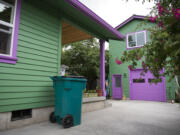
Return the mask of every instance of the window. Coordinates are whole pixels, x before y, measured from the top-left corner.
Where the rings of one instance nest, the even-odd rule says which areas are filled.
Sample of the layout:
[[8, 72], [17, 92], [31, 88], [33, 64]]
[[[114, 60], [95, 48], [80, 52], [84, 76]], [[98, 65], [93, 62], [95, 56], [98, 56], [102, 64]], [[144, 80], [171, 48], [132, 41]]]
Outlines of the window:
[[127, 39], [127, 48], [129, 49], [130, 48], [134, 48], [144, 46], [144, 45], [146, 42], [146, 31], [141, 31], [139, 32], [138, 32], [127, 34], [126, 41]]
[[121, 77], [116, 77], [115, 79], [115, 83], [116, 87], [121, 87]]
[[133, 83], [145, 83], [145, 79], [133, 79]]
[[[19, 6], [17, 7], [17, 5], [19, 1], [20, 0], [0, 0], [0, 62], [9, 63], [13, 63], [15, 62], [10, 62], [12, 59], [12, 61], [16, 61], [16, 52], [13, 50], [16, 50], [17, 42], [16, 44], [17, 36], [17, 32], [19, 23], [18, 21], [20, 12], [20, 8]], [[16, 7], [17, 8], [17, 12], [16, 9]], [[18, 19], [15, 18], [18, 17]]]
[[162, 79], [161, 78], [157, 79], [155, 79], [149, 78], [148, 81], [150, 83], [158, 83], [162, 82]]

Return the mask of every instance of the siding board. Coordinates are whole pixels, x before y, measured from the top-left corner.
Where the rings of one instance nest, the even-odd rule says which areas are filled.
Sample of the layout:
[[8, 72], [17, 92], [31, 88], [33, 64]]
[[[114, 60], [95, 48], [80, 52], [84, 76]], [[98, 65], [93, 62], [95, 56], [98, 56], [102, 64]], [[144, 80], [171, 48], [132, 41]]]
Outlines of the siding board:
[[0, 101], [2, 99], [16, 99], [17, 97], [17, 99], [21, 98], [25, 98], [40, 97], [53, 97], [54, 95], [54, 93], [52, 92], [22, 92], [20, 93], [13, 94], [9, 93], [1, 93], [0, 97]]
[[20, 23], [22, 25], [22, 29], [27, 28], [25, 27], [29, 27], [29, 29], [36, 30], [38, 30], [40, 32], [44, 32], [45, 34], [49, 34], [51, 36], [57, 37], [56, 33], [57, 35], [57, 32], [55, 31], [51, 31], [46, 28], [48, 27], [38, 27], [40, 26], [32, 23], [30, 23], [30, 21], [23, 19], [25, 20], [21, 20]]
[[39, 36], [39, 38], [37, 37], [32, 36], [34, 37], [29, 36], [33, 34], [26, 35], [22, 33], [19, 33], [19, 39], [24, 39], [25, 41], [34, 40], [35, 43], [39, 43], [44, 44], [44, 43], [49, 45], [53, 45], [57, 46], [58, 45], [54, 42], [55, 43], [50, 42], [52, 41], [47, 39], [48, 38], [43, 38]]
[[[34, 5], [30, 5], [29, 3], [27, 4], [22, 5], [22, 15], [21, 17], [27, 16], [27, 15], [34, 19], [39, 20], [39, 23], [42, 23], [42, 20], [44, 24], [47, 24], [47, 26], [51, 25], [55, 23], [56, 24], [57, 22], [58, 21], [59, 21], [57, 17], [56, 18], [56, 13], [50, 9], [50, 8], [52, 7], [48, 7], [49, 9], [43, 9], [46, 11], [41, 11], [40, 13], [38, 7], [34, 7], [37, 5], [32, 4]], [[57, 25], [55, 27], [54, 25], [52, 29], [57, 28], [57, 29], [59, 28]], [[31, 12], [27, 12], [30, 10], [31, 10]], [[55, 11], [58, 12], [60, 11]], [[43, 15], [43, 19], [42, 17]]]
[[56, 54], [58, 52], [53, 53], [55, 54], [52, 53], [50, 53], [46, 51], [44, 51], [33, 49], [26, 47], [20, 46], [18, 50], [21, 52], [30, 53], [31, 53], [44, 56], [47, 57], [48, 56], [49, 57], [50, 55], [50, 58], [54, 58], [57, 59], [57, 55]]
[[[57, 67], [52, 65], [57, 64], [57, 62], [54, 62], [50, 60], [45, 59], [41, 59], [31, 58], [33, 57], [29, 58], [28, 58], [24, 56], [20, 56], [18, 57], [22, 59], [19, 60], [22, 60], [18, 62], [20, 62], [24, 61], [24, 60], [29, 63], [29, 61], [30, 63], [32, 59], [34, 62], [34, 64], [38, 65], [42, 65], [43, 66], [50, 64], [48, 65], [51, 67]], [[48, 63], [48, 64], [47, 64], [47, 63]]]
[[20, 104], [13, 105], [1, 106], [0, 108], [0, 112], [6, 112], [14, 110], [21, 110], [27, 108], [25, 109], [38, 108], [43, 107], [50, 106], [54, 105], [54, 101], [49, 101], [45, 102], [40, 102], [34, 103]]
[[19, 57], [17, 58], [21, 57], [29, 59], [35, 59], [42, 60], [42, 61], [56, 63], [57, 65], [57, 59], [55, 59], [43, 56], [30, 54], [28, 53], [18, 52], [17, 56]]
[[5, 99], [0, 100], [0, 106], [9, 105], [23, 104], [32, 103], [42, 102], [46, 101], [44, 102], [49, 101], [53, 101], [54, 99], [55, 98], [51, 96], [49, 97], [36, 97], [30, 98], [32, 97], [28, 98], [20, 98], [16, 99], [18, 98], [12, 99], [6, 99], [4, 100]]
[[46, 33], [39, 31], [30, 27], [27, 27], [25, 24], [23, 27], [23, 24], [20, 30], [19, 28], [19, 32], [22, 33], [24, 32], [31, 33], [37, 36], [41, 36], [45, 38], [50, 38], [48, 39], [52, 40], [56, 42], [57, 40], [57, 36], [50, 35], [48, 32], [46, 35]]
[[3, 86], [21, 86], [19, 87], [24, 86], [35, 87], [38, 86], [36, 87], [43, 86], [52, 86], [53, 82], [52, 84], [52, 81], [43, 81], [29, 80], [30, 81], [26, 80], [8, 80], [2, 79], [4, 80], [0, 80], [1, 84], [0, 82], [0, 87]]
[[32, 63], [36, 65], [42, 66], [46, 66], [46, 65], [53, 68], [57, 68], [57, 63], [55, 63], [47, 61], [38, 60], [23, 58], [24, 57], [19, 57], [19, 60], [18, 61], [22, 63], [30, 63], [28, 64]]
[[24, 39], [19, 39], [18, 42], [20, 45], [25, 44], [26, 46], [30, 46], [28, 45], [31, 44], [37, 46], [37, 45], [41, 47], [49, 48], [50, 49], [57, 50], [57, 46], [53, 46], [48, 44], [40, 44], [34, 43], [30, 41], [31, 42], [25, 41], [22, 40]]
[[53, 87], [51, 86], [47, 87], [49, 86], [44, 87], [46, 86], [41, 87], [43, 86], [39, 87], [27, 87], [29, 86], [24, 87], [12, 86], [14, 87], [6, 86], [1, 86], [0, 91], [0, 93], [5, 93], [3, 92], [10, 93], [14, 93], [15, 94], [21, 92], [46, 92], [50, 91], [50, 92], [54, 91]]
[[0, 79], [1, 80], [12, 80], [10, 81], [14, 80], [18, 80], [31, 81], [40, 81], [47, 82], [45, 81], [50, 82], [51, 80], [49, 77], [35, 76], [20, 75], [18, 75], [14, 74], [16, 75], [10, 74], [1, 74]]
[[[42, 66], [44, 67], [32, 64], [27, 64], [19, 63], [15, 66], [13, 65], [9, 65], [2, 63], [1, 65], [0, 63], [0, 67], [13, 68], [22, 69], [40, 71], [47, 72], [56, 73], [57, 71], [57, 69], [55, 68], [50, 67], [46, 66]], [[17, 74], [15, 71], [14, 73], [10, 73], [13, 74]], [[0, 71], [2, 75], [3, 73], [4, 72], [2, 72]], [[6, 73], [7, 72], [4, 73], [5, 75]]]
[[[30, 49], [34, 49], [35, 50], [44, 52], [52, 54], [54, 54], [55, 49], [50, 49], [46, 47], [43, 47], [32, 44], [25, 44], [19, 43], [19, 46]], [[57, 49], [56, 48], [56, 50], [57, 50]], [[52, 57], [52, 59], [53, 59], [53, 58]]]
[[57, 73], [49, 72], [44, 72], [37, 69], [38, 70], [31, 70], [25, 69], [13, 68], [9, 68], [1, 67], [0, 74], [2, 73], [13, 74], [14, 73], [24, 75], [28, 75], [43, 76], [53, 76], [57, 75]]
[[[23, 36], [30, 37], [36, 40], [37, 40], [48, 43], [49, 44], [53, 45], [57, 45], [57, 39], [55, 40], [53, 40], [50, 38], [45, 37], [39, 34], [35, 34], [31, 32], [29, 32], [22, 30], [24, 31], [19, 31], [19, 34], [23, 33]], [[57, 33], [57, 32], [56, 31], [56, 33]]]
[[[47, 21], [45, 21], [44, 17], [43, 20], [41, 18], [39, 18], [38, 19], [35, 17], [31, 15], [28, 15], [29, 13], [24, 14], [25, 11], [23, 12], [22, 13], [23, 16], [21, 17], [22, 21], [20, 23], [30, 26], [39, 26], [41, 23], [41, 27], [37, 29], [41, 30], [40, 31], [44, 29], [44, 31], [48, 31], [54, 35], [56, 37], [58, 36], [54, 34], [58, 32], [58, 27], [57, 29], [54, 25], [53, 27], [53, 23], [51, 22], [47, 24], [46, 25]], [[54, 24], [58, 24], [58, 21], [57, 21], [55, 22], [54, 23]], [[33, 19], [33, 20], [31, 19], [32, 17]], [[42, 20], [40, 21], [39, 19], [40, 19]], [[42, 22], [43, 21], [43, 24]]]

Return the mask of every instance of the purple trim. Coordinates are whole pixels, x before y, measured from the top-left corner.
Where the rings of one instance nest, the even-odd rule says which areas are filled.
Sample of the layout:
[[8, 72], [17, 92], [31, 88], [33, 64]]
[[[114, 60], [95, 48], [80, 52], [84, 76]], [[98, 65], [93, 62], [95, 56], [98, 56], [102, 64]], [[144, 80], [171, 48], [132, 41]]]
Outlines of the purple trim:
[[131, 82], [132, 84], [131, 79], [132, 81], [131, 75], [131, 71], [128, 67], [129, 79], [129, 99], [132, 99], [132, 89]]
[[130, 17], [119, 25], [114, 28], [117, 29], [118, 29], [122, 27], [131, 21], [135, 19], [139, 19], [143, 20], [147, 17], [146, 16], [134, 15]]
[[128, 35], [140, 32], [145, 32], [145, 43], [147, 43], [147, 30], [141, 30], [143, 31], [139, 31], [128, 33], [126, 35], [126, 50], [131, 50], [137, 48], [141, 48], [145, 45], [141, 46], [138, 46], [130, 48], [128, 48], [128, 39], [127, 35]]
[[[112, 77], [112, 98], [115, 99], [122, 99], [123, 95], [123, 86], [122, 75], [120, 74], [113, 74]], [[116, 93], [118, 92], [116, 87], [115, 86], [115, 77], [118, 76], [121, 78], [121, 84], [120, 91], [120, 95]]]
[[77, 0], [66, 0], [67, 2], [80, 11], [86, 15], [99, 24], [107, 30], [109, 31], [116, 37], [120, 40], [121, 40], [125, 37], [121, 34], [115, 29], [110, 25], [103, 20], [103, 19], [98, 16], [87, 7], [83, 4]]
[[13, 46], [13, 51], [12, 56], [15, 57], [16, 57], [17, 52], [18, 38], [19, 26], [20, 18], [21, 4], [21, 0], [17, 0], [16, 16], [15, 25], [14, 35]]
[[12, 51], [12, 56], [6, 56], [0, 55], [0, 63], [5, 63], [16, 64], [16, 62], [18, 59], [16, 57], [17, 52], [18, 38], [19, 24], [20, 16], [21, 4], [21, 0], [17, 0], [16, 12], [15, 17], [14, 34], [13, 32], [14, 36], [13, 34], [14, 37], [13, 39], [13, 43], [12, 46], [13, 44]]
[[106, 96], [105, 83], [105, 41], [103, 40], [98, 41], [100, 42], [100, 84], [101, 88], [103, 91], [103, 96]]

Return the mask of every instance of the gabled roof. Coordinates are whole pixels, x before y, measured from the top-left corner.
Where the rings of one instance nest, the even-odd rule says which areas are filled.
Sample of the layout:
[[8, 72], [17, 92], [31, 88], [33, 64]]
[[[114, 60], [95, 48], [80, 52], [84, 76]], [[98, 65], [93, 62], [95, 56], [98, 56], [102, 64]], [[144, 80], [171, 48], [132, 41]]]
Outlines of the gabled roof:
[[118, 29], [122, 27], [133, 20], [136, 19], [144, 20], [146, 17], [147, 16], [136, 15], [134, 15], [130, 17], [126, 20], [116, 27], [114, 28], [117, 29]]

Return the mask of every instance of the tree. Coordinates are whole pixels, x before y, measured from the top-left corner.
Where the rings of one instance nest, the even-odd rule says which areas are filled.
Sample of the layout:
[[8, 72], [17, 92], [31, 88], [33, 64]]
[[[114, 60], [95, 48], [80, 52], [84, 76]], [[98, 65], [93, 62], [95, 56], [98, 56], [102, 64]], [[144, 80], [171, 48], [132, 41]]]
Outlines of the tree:
[[[153, 27], [148, 29], [151, 33], [151, 42], [149, 42], [142, 48], [137, 49], [126, 52], [125, 50], [124, 55], [121, 59], [122, 62], [126, 62], [128, 61], [132, 63], [131, 68], [135, 68], [137, 64], [137, 62], [141, 57], [145, 57], [145, 59], [142, 63], [142, 66], [145, 72], [149, 69], [154, 75], [154, 76], [158, 78], [162, 76], [166, 75], [170, 76], [171, 79], [175, 77], [176, 76], [180, 76], [180, 1], [178, 0], [161, 0], [157, 2], [156, 3], [150, 14], [151, 16], [146, 19], [146, 21], [150, 21], [153, 23], [157, 24], [157, 25]], [[163, 74], [159, 72], [164, 68], [165, 68], [165, 70]]]
[[[83, 76], [88, 79], [87, 86], [88, 89], [95, 89], [97, 84], [96, 84], [99, 77], [100, 58], [99, 55], [99, 44], [96, 39], [89, 39], [87, 40], [86, 40], [74, 43], [70, 45], [65, 45], [63, 48], [64, 51], [62, 51], [62, 64], [64, 64], [69, 67], [68, 72], [72, 75]], [[106, 56], [108, 59], [108, 54], [106, 51]], [[108, 67], [108, 63], [106, 61], [106, 67]], [[64, 49], [67, 48], [69, 49]], [[108, 70], [107, 71], [108, 73]]]

